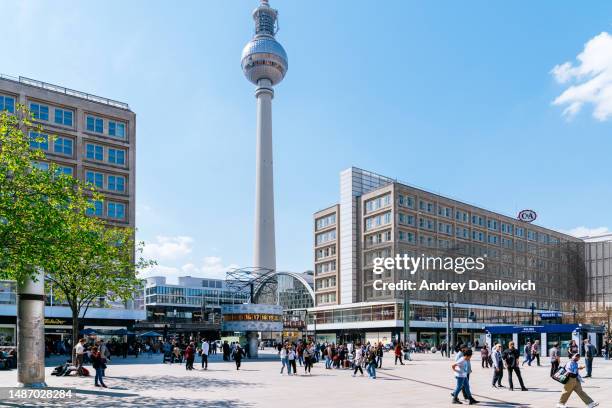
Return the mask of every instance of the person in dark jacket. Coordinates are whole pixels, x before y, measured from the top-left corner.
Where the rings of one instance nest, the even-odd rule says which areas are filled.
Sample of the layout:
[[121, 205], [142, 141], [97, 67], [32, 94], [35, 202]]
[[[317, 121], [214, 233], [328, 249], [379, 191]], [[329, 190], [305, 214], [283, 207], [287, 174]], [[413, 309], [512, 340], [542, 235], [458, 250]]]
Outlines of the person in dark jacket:
[[102, 387], [107, 388], [103, 381], [103, 374], [105, 367], [106, 369], [105, 359], [100, 352], [97, 347], [94, 346], [92, 349], [91, 359], [92, 361], [92, 365], [95, 370], [95, 387]]
[[244, 352], [242, 348], [238, 343], [236, 346], [236, 348], [234, 351], [234, 358], [236, 365], [236, 369], [239, 370], [241, 365], [241, 361], [244, 356]]
[[521, 391], [528, 391], [523, 382], [523, 380], [520, 372], [519, 363], [520, 354], [519, 350], [515, 348], [514, 342], [510, 342], [508, 349], [504, 351], [503, 356], [505, 362], [508, 370], [508, 377], [510, 389], [512, 392], [513, 388], [513, 384], [512, 373], [514, 372], [518, 379], [521, 386]]
[[225, 340], [222, 346], [223, 356], [223, 360], [225, 361], [229, 361], [230, 359], [230, 348], [229, 344], [227, 340]]
[[186, 370], [193, 370], [193, 365], [195, 358], [195, 349], [193, 343], [190, 343], [187, 347], [184, 352], [184, 357], [186, 361]]

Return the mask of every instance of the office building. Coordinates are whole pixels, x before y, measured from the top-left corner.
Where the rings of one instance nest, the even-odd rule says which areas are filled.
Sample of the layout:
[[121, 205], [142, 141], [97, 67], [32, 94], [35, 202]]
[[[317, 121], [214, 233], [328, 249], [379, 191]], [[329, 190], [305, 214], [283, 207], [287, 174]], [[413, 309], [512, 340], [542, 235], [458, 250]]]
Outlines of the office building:
[[227, 287], [225, 280], [218, 279], [200, 278], [186, 276], [178, 278], [178, 284], [168, 284], [166, 278], [161, 276], [147, 278], [144, 290], [144, 303], [146, 311], [146, 321], [141, 321], [135, 326], [135, 330], [141, 332], [155, 330], [161, 334], [170, 335], [177, 334], [189, 337], [208, 336], [216, 337], [220, 329], [221, 319], [221, 309], [222, 305], [241, 304], [249, 301], [249, 294], [237, 291]]
[[[316, 307], [309, 309], [309, 330], [313, 330], [315, 317], [319, 333], [340, 340], [397, 338], [402, 333], [404, 290], [376, 290], [373, 282], [397, 283], [403, 280], [460, 282], [475, 279], [481, 282], [531, 280], [537, 286], [534, 291], [413, 291], [409, 292], [411, 338], [437, 345], [445, 339], [448, 300], [453, 304], [453, 322], [457, 340], [483, 343], [485, 338], [484, 325], [570, 323], [576, 314], [581, 315], [587, 294], [584, 241], [569, 235], [415, 187], [359, 168], [350, 168], [340, 173], [340, 203], [314, 213], [314, 273]], [[423, 270], [414, 275], [396, 268], [387, 269], [380, 275], [372, 273], [374, 258], [388, 258], [396, 255], [414, 257], [481, 257], [486, 260], [484, 269], [461, 275], [441, 269]]]
[[[56, 163], [62, 172], [91, 183], [104, 197], [104, 201], [96, 201], [90, 213], [113, 225], [135, 227], [135, 195], [136, 115], [126, 103], [23, 77], [15, 78], [0, 74], [0, 109], [15, 114], [18, 103], [27, 107], [34, 116], [34, 122], [42, 127], [42, 131], [29, 130], [32, 148], [43, 150], [48, 161], [36, 163], [40, 168], [48, 168], [50, 162]], [[131, 329], [135, 321], [144, 319], [144, 310], [134, 309], [132, 302], [110, 304], [106, 301], [101, 301], [89, 309], [83, 323], [84, 327], [102, 330]], [[0, 328], [5, 338], [14, 337], [16, 309], [14, 284], [4, 280], [0, 285]], [[53, 296], [49, 293], [45, 314], [47, 318], [46, 332], [53, 337], [63, 337], [71, 331], [69, 308], [65, 305], [52, 302]]]

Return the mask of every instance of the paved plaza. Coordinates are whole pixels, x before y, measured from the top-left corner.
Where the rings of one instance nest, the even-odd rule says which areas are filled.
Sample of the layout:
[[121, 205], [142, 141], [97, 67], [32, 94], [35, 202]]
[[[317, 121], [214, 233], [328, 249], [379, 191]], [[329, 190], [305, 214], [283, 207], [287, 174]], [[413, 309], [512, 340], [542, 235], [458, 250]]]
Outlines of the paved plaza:
[[[244, 360], [241, 370], [236, 372], [234, 362], [223, 362], [219, 355], [212, 356], [208, 371], [202, 371], [197, 359], [194, 371], [186, 371], [183, 364], [161, 364], [161, 355], [142, 355], [138, 358], [115, 359], [108, 365], [106, 381], [107, 389], [95, 388], [93, 377], [51, 377], [52, 366], [47, 367], [47, 382], [50, 387], [68, 387], [75, 389], [72, 402], [24, 402], [1, 400], [0, 406], [163, 407], [199, 406], [208, 408], [297, 407], [449, 407], [454, 380], [449, 361], [438, 354], [416, 354], [413, 361], [403, 366], [394, 366], [392, 353], [385, 353], [383, 367], [374, 381], [365, 376], [352, 378], [352, 371], [339, 369], [326, 370], [321, 362], [314, 365], [311, 376], [303, 376], [303, 369], [298, 368], [299, 376], [279, 375], [280, 363], [271, 350], [264, 352], [264, 358], [257, 361]], [[483, 407], [555, 407], [559, 397], [561, 385], [548, 378], [549, 367], [546, 360], [542, 366], [523, 367], [522, 372], [529, 392], [492, 389], [490, 385], [492, 369], [482, 369], [479, 355], [473, 358], [472, 390]], [[603, 407], [612, 407], [612, 362], [597, 358], [594, 364], [594, 377], [585, 381], [584, 390]], [[0, 385], [10, 386], [16, 383], [16, 371], [0, 371]], [[567, 407], [584, 407], [582, 403], [574, 393]], [[502, 383], [507, 386], [507, 376]]]

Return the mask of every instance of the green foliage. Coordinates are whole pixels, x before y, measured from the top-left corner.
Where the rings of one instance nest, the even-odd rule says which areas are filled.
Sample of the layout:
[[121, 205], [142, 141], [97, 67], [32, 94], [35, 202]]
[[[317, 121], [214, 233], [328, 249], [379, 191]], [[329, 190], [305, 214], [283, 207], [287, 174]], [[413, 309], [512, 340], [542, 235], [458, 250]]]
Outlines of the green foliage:
[[[129, 300], [141, 284], [136, 271], [156, 263], [142, 259], [143, 243], [134, 244], [135, 229], [108, 225], [103, 220], [87, 215], [87, 209], [93, 209], [92, 200], [104, 200], [93, 187], [71, 176], [62, 174], [54, 163], [50, 163], [48, 171], [41, 169], [35, 164], [46, 160], [44, 152], [30, 147], [29, 130], [42, 131], [32, 122], [30, 113], [22, 106], [18, 106], [16, 115], [0, 112], [0, 278], [16, 280], [21, 283], [34, 277], [33, 270], [40, 268], [45, 272], [46, 282], [53, 285], [55, 296], [67, 302], [72, 310], [74, 331], [78, 325], [79, 314], [83, 311], [83, 315], [91, 303], [98, 298]], [[48, 144], [54, 143], [51, 137]]]
[[18, 105], [15, 116], [4, 111], [0, 113], [0, 278], [17, 280], [19, 284], [34, 276], [34, 268], [40, 267], [49, 255], [49, 247], [63, 240], [64, 217], [69, 213], [84, 213], [91, 206], [87, 197], [98, 197], [90, 188], [72, 177], [60, 174], [56, 165], [49, 163], [49, 170], [42, 170], [36, 165], [45, 161], [44, 151], [30, 148], [29, 130], [40, 132], [41, 128], [31, 121], [31, 116], [24, 106]]

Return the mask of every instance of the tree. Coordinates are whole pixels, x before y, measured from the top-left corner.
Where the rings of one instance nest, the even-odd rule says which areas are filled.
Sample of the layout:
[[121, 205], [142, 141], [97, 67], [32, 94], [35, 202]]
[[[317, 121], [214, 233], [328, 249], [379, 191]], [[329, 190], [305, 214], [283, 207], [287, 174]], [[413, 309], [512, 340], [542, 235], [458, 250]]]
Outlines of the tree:
[[[0, 278], [16, 280], [18, 291], [17, 316], [18, 382], [26, 386], [44, 386], [44, 312], [43, 265], [48, 253], [48, 249], [62, 240], [61, 232], [66, 215], [75, 212], [84, 212], [90, 205], [87, 198], [87, 187], [76, 179], [59, 173], [56, 165], [44, 163], [45, 155], [41, 150], [31, 148], [31, 144], [48, 144], [53, 142], [53, 137], [42, 135], [42, 128], [31, 121], [32, 116], [21, 104], [14, 113], [0, 112]], [[95, 192], [88, 193], [95, 196]]]
[[[40, 167], [46, 158], [44, 152], [38, 149], [31, 149], [31, 142], [42, 143], [52, 143], [54, 138], [46, 139], [39, 135], [42, 129], [31, 122], [29, 112], [22, 106], [18, 106], [16, 114], [12, 115], [5, 111], [0, 114], [0, 277], [17, 280], [18, 285], [37, 276], [36, 269], [46, 257], [49, 246], [61, 239], [60, 233], [65, 214], [74, 211], [85, 211], [90, 205], [85, 194], [86, 189], [92, 191], [75, 178], [58, 173], [57, 165], [50, 163], [48, 169]], [[28, 131], [36, 131], [39, 136], [32, 141]]]
[[88, 308], [100, 299], [109, 300], [127, 300], [132, 298], [135, 291], [141, 289], [141, 280], [137, 278], [137, 270], [154, 264], [154, 262], [145, 260], [141, 257], [143, 243], [134, 244], [134, 229], [125, 227], [114, 227], [105, 224], [102, 220], [74, 212], [65, 220], [62, 243], [51, 248], [51, 255], [44, 264], [48, 282], [53, 285], [55, 297], [69, 305], [72, 315], [72, 339], [78, 339], [79, 319], [84, 318]]

